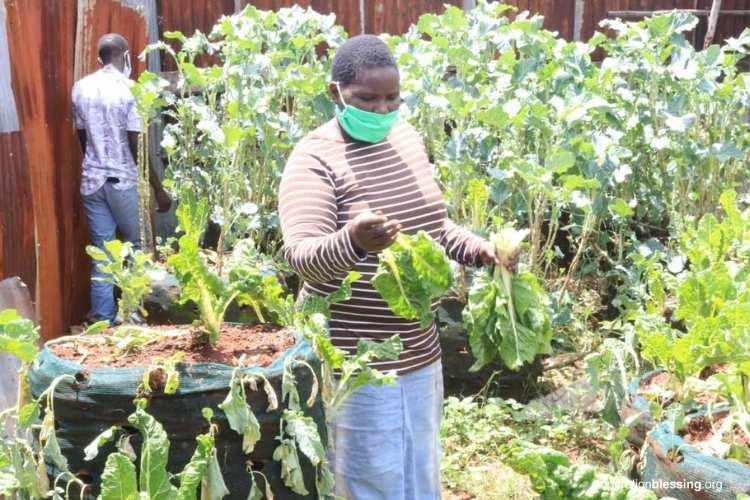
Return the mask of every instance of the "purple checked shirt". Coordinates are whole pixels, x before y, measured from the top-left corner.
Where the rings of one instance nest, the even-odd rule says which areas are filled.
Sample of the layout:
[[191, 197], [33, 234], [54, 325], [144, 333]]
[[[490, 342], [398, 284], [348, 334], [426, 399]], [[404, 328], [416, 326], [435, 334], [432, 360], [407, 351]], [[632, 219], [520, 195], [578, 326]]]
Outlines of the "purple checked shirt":
[[113, 185], [115, 189], [121, 190], [130, 189], [136, 185], [137, 175], [136, 165], [130, 150], [126, 132], [141, 132], [141, 123], [136, 111], [135, 101], [130, 89], [130, 81], [113, 66], [109, 65], [76, 82], [72, 91], [75, 127], [79, 130], [85, 130], [87, 136], [86, 151], [82, 166], [81, 195], [91, 195], [102, 187], [108, 177], [115, 177], [119, 179], [119, 183]]

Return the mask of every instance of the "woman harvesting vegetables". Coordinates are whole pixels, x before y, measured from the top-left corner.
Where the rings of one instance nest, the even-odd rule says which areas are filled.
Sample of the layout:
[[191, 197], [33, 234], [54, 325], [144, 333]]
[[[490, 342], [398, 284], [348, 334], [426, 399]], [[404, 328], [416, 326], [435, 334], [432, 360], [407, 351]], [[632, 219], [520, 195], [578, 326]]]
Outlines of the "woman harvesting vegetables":
[[336, 291], [349, 271], [356, 270], [363, 276], [353, 284], [352, 299], [331, 306], [330, 335], [335, 346], [352, 353], [360, 339], [384, 340], [398, 333], [404, 345], [398, 360], [372, 363], [380, 371], [394, 370], [399, 376], [396, 385], [380, 387], [366, 386], [349, 396], [333, 420], [335, 456], [333, 461], [337, 495], [358, 499], [427, 499], [440, 497], [439, 430], [443, 399], [441, 352], [435, 322], [426, 327], [394, 315], [370, 282], [378, 266], [378, 253], [393, 243], [400, 232], [413, 235], [422, 229], [444, 247], [449, 257], [464, 265], [499, 264], [514, 269], [515, 257], [500, 263], [492, 244], [447, 220], [443, 196], [434, 178], [423, 142], [415, 130], [398, 116], [401, 102], [398, 67], [386, 44], [374, 35], [352, 37], [337, 50], [333, 62], [330, 92], [336, 108], [336, 117], [306, 136], [296, 147], [286, 166], [280, 187], [279, 206], [286, 259], [304, 279], [303, 294], [329, 294]]

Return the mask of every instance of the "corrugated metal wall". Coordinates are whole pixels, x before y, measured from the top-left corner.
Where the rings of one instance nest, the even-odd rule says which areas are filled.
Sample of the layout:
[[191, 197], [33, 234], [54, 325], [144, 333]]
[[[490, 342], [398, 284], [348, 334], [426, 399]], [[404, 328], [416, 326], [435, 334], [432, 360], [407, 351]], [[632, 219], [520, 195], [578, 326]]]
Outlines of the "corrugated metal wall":
[[78, 319], [85, 308], [87, 263], [83, 255], [85, 228], [77, 195], [79, 151], [69, 113], [69, 91], [73, 81], [74, 41], [76, 14], [76, 0], [6, 0], [6, 24], [11, 66], [11, 78], [21, 131], [6, 139], [5, 146], [15, 150], [14, 161], [3, 158], [3, 166], [11, 162], [17, 185], [6, 185], [6, 169], [2, 168], [3, 190], [0, 195], [4, 209], [9, 205], [18, 216], [14, 218], [3, 212], [3, 247], [16, 245], [16, 250], [7, 253], [16, 258], [3, 259], [0, 278], [20, 274], [35, 293], [45, 338], [61, 333], [72, 319]]
[[[97, 67], [95, 45], [101, 34], [116, 31], [130, 39], [133, 54], [139, 53], [150, 40], [156, 40], [167, 30], [179, 30], [189, 34], [198, 29], [207, 32], [221, 15], [232, 13], [250, 3], [264, 9], [274, 9], [298, 3], [325, 13], [333, 12], [350, 34], [405, 31], [424, 12], [442, 12], [444, 3], [464, 5], [464, 0], [304, 0], [297, 2], [286, 0], [0, 0], [0, 278], [20, 275], [35, 294], [43, 334], [47, 339], [63, 333], [69, 325], [81, 320], [88, 306], [88, 282], [89, 262], [83, 250], [88, 238], [78, 195], [80, 153], [71, 121], [69, 94], [73, 82]], [[582, 39], [587, 39], [597, 28], [599, 22], [612, 10], [651, 10], [661, 8], [710, 8], [711, 0], [512, 0], [506, 3], [545, 15], [547, 27], [572, 40], [578, 27]], [[750, 22], [750, 17], [733, 17], [720, 20], [717, 40], [740, 33]], [[724, 0], [723, 9], [750, 9], [750, 0]], [[705, 24], [705, 18], [696, 34], [696, 42], [702, 40]], [[134, 58], [136, 74], [147, 66]], [[147, 64], [152, 69], [159, 69], [160, 61], [152, 59]]]

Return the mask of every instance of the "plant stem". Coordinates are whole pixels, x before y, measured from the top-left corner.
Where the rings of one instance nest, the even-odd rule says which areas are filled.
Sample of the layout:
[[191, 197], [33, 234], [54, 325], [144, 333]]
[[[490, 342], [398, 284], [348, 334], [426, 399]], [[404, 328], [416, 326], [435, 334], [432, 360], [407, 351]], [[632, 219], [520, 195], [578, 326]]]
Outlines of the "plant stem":
[[495, 267], [495, 275], [497, 279], [498, 268], [506, 295], [507, 301], [507, 307], [510, 319], [515, 342], [514, 341], [516, 352], [516, 358], [520, 364], [521, 359], [519, 347], [519, 338], [514, 305], [513, 303], [512, 284], [512, 274], [502, 265]]

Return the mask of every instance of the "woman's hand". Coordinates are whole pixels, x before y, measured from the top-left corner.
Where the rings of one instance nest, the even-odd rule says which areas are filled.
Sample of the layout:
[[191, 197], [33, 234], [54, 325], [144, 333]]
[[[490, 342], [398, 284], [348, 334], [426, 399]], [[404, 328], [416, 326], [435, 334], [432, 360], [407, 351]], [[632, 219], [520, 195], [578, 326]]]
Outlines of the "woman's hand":
[[511, 257], [504, 261], [497, 256], [494, 245], [488, 241], [485, 240], [480, 247], [479, 255], [480, 259], [484, 265], [501, 265], [513, 273], [516, 272], [518, 261], [520, 254], [520, 249], [514, 253]]
[[370, 252], [376, 252], [384, 249], [391, 245], [395, 240], [401, 228], [400, 222], [394, 219], [390, 220], [379, 211], [373, 212], [365, 212], [360, 214], [352, 220], [350, 227], [350, 232], [352, 240], [356, 247], [362, 250]]

